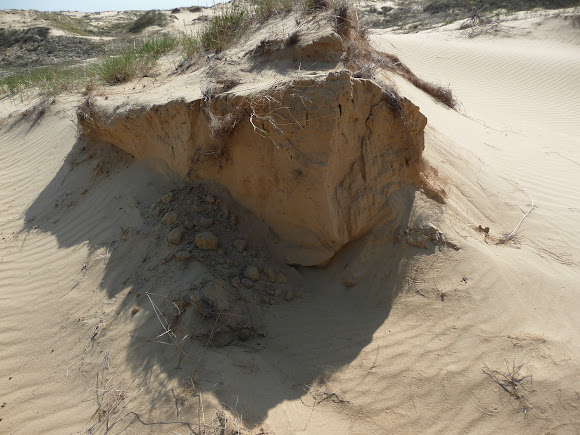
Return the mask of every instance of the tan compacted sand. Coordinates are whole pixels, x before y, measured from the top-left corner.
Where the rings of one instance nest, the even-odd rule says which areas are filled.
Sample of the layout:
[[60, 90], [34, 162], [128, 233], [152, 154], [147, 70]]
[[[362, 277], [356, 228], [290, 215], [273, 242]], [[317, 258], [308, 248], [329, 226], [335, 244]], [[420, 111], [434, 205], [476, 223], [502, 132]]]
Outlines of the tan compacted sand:
[[[348, 434], [427, 433], [578, 433], [580, 426], [580, 233], [580, 33], [566, 19], [538, 16], [506, 22], [501, 29], [473, 37], [453, 26], [411, 34], [370, 31], [373, 48], [395, 54], [420, 78], [451, 87], [459, 104], [453, 111], [394, 73], [379, 70], [376, 80], [388, 84], [427, 119], [423, 139], [418, 126], [415, 141], [425, 140], [420, 175], [402, 171], [399, 188], [390, 190], [388, 204], [397, 211], [384, 214], [365, 235], [315, 229], [316, 240], [295, 231], [317, 210], [297, 201], [292, 209], [292, 185], [324, 197], [319, 181], [290, 183], [290, 172], [276, 180], [267, 171], [268, 158], [256, 155], [263, 177], [250, 189], [224, 189], [253, 164], [241, 151], [266, 139], [233, 139], [233, 160], [249, 165], [234, 170], [202, 166], [205, 181], [186, 179], [170, 157], [134, 158], [122, 134], [114, 135], [114, 123], [138, 118], [137, 110], [163, 110], [164, 105], [183, 96], [193, 101], [202, 97], [201, 81], [195, 72], [111, 88], [93, 98], [103, 117], [98, 141], [87, 140], [90, 132], [77, 129], [77, 107], [87, 103], [84, 96], [62, 95], [39, 117], [33, 99], [3, 98], [0, 109], [0, 433], [276, 433]], [[296, 239], [306, 251], [329, 245], [331, 260], [317, 256], [318, 268], [287, 265], [285, 245]], [[292, 71], [263, 69], [246, 71], [236, 95], [248, 94], [254, 86], [269, 89]], [[269, 197], [291, 215], [281, 220], [260, 208]], [[368, 170], [385, 155], [366, 150]], [[267, 181], [275, 188], [262, 196], [254, 190]], [[432, 192], [445, 192], [444, 200], [434, 201]], [[364, 205], [379, 209], [377, 196]], [[152, 146], [162, 147], [161, 129]], [[348, 234], [346, 241], [327, 234]]]

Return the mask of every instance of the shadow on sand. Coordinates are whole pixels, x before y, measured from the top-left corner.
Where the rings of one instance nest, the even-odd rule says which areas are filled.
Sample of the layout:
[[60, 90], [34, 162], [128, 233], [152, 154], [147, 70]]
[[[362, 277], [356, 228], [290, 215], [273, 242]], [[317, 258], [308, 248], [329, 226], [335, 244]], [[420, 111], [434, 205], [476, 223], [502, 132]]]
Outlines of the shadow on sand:
[[[322, 383], [340, 369], [352, 363], [371, 341], [375, 332], [387, 319], [403, 278], [405, 262], [418, 253], [427, 254], [431, 252], [399, 245], [388, 235], [407, 225], [415, 191], [402, 189], [393, 199], [400, 213], [395, 221], [347, 247], [325, 269], [300, 268], [295, 271], [301, 278], [301, 297], [291, 302], [280, 301], [277, 305], [260, 307], [262, 333], [247, 341], [237, 341], [225, 347], [214, 347], [192, 340], [182, 342], [182, 351], [176, 347], [159, 344], [155, 338], [163, 331], [146, 293], [153, 293], [169, 299], [187, 291], [207, 277], [212, 270], [194, 260], [186, 266], [175, 261], [159, 266], [168, 251], [165, 235], [161, 238], [155, 224], [147, 219], [151, 206], [169, 189], [176, 186], [175, 180], [153, 169], [150, 162], [137, 161], [110, 146], [87, 145], [78, 141], [51, 182], [27, 210], [24, 231], [38, 229], [53, 234], [61, 248], [88, 243], [88, 256], [84, 267], [90, 268], [95, 260], [91, 254], [99, 249], [109, 254], [99, 286], [109, 299], [122, 294], [122, 300], [108, 324], [109, 331], [113, 330], [116, 318], [129, 315], [132, 307], [139, 306], [141, 322], [132, 334], [125, 356], [135, 372], [145, 374], [154, 366], [179, 382], [196, 386], [193, 392], [210, 392], [227, 408], [242, 415], [246, 424], [256, 426], [265, 419], [269, 411], [283, 402], [302, 398], [313, 385]], [[344, 272], [355, 267], [359, 283], [349, 288], [343, 284]], [[141, 419], [128, 415], [121, 425], [139, 424]], [[173, 400], [167, 391], [167, 397], [151, 396], [155, 400]], [[151, 410], [159, 403], [150, 403]]]

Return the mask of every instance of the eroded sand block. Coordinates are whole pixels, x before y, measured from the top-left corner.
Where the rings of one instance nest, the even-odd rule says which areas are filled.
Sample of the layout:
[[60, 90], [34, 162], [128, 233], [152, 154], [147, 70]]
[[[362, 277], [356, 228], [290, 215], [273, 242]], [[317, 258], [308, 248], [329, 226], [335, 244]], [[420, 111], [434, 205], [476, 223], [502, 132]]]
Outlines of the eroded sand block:
[[318, 265], [330, 260], [337, 250], [365, 233], [380, 220], [395, 215], [389, 196], [403, 185], [417, 182], [424, 142], [423, 135], [426, 119], [415, 105], [370, 80], [355, 78], [345, 69], [292, 81], [254, 94], [230, 93], [193, 101], [177, 100], [162, 105], [116, 107], [114, 111], [93, 101], [83, 107], [79, 121], [86, 139], [110, 142], [138, 158], [162, 159], [181, 177], [215, 180], [226, 187], [234, 199], [265, 221], [279, 236], [285, 260], [291, 264]]

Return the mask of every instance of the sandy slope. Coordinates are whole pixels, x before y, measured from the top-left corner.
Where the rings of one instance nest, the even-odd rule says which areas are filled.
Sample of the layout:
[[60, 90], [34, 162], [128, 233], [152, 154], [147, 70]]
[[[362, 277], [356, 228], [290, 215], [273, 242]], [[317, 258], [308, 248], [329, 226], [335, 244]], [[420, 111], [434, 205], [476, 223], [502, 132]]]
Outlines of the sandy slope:
[[[408, 218], [409, 227], [435, 226], [462, 249], [411, 248], [385, 240], [383, 228], [346, 248], [326, 269], [300, 269], [293, 281], [304, 297], [263, 310], [266, 335], [244, 346], [205, 349], [191, 344], [192, 362], [173, 348], [153, 342], [160, 328], [144, 292], [171, 292], [199, 280], [207, 266], [197, 263], [185, 268], [173, 262], [155, 269], [143, 260], [160, 249], [157, 227], [146, 217], [148, 208], [176, 183], [153, 162], [138, 162], [107, 147], [82, 151], [71, 116], [78, 101], [64, 98], [33, 126], [31, 114], [15, 122], [26, 104], [4, 100], [1, 104], [0, 163], [0, 361], [0, 433], [48, 433], [105, 432], [107, 421], [113, 433], [185, 433], [200, 420], [215, 427], [221, 406], [228, 410], [230, 427], [238, 428], [231, 415], [239, 415], [254, 432], [278, 433], [577, 433], [580, 422], [580, 334], [578, 324], [580, 275], [577, 224], [580, 211], [579, 148], [580, 58], [574, 32], [561, 21], [541, 35], [533, 21], [518, 23], [521, 36], [466, 39], [460, 32], [436, 32], [402, 35], [374, 32], [371, 40], [379, 48], [396, 53], [422, 78], [450, 84], [461, 103], [460, 114], [449, 110], [400, 79], [392, 78], [401, 94], [415, 102], [428, 119], [425, 158], [439, 174], [434, 180], [447, 190], [447, 205], [438, 205], [418, 192]], [[486, 368], [506, 373], [505, 362], [523, 364], [521, 398], [515, 399], [481, 371]], [[493, 241], [513, 230], [530, 206], [530, 196], [535, 206], [512, 241], [498, 245]], [[347, 289], [342, 282], [348, 272], [361, 276], [358, 285]], [[473, 229], [490, 226], [490, 238]], [[204, 414], [199, 413], [199, 391], [204, 402]]]

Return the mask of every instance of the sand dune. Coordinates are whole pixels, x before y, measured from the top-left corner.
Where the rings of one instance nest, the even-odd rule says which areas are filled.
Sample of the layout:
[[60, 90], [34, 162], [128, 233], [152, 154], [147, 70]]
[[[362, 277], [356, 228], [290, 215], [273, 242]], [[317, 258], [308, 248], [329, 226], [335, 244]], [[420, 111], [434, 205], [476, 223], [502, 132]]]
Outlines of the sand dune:
[[[159, 160], [138, 160], [112, 145], [87, 143], [77, 130], [75, 110], [82, 100], [74, 96], [59, 97], [44, 116], [35, 117], [32, 101], [4, 100], [0, 102], [0, 374], [0, 433], [187, 433], [221, 426], [240, 433], [577, 433], [580, 426], [580, 331], [578, 327], [580, 267], [579, 261], [580, 171], [580, 63], [576, 29], [556, 18], [537, 18], [512, 22], [512, 38], [503, 33], [470, 38], [449, 28], [403, 35], [373, 30], [372, 46], [398, 55], [420, 78], [451, 86], [460, 106], [454, 112], [397, 75], [384, 71], [379, 75], [426, 115], [424, 170], [430, 186], [446, 190], [445, 204], [431, 200], [426, 189], [413, 191], [410, 203], [401, 208], [398, 228], [388, 221], [342, 248], [325, 268], [289, 267], [267, 252], [271, 234], [262, 222], [246, 210], [230, 205], [241, 222], [234, 225], [206, 195], [229, 205], [230, 196], [214, 184], [185, 184]], [[236, 303], [256, 322], [246, 338], [224, 336], [226, 347], [182, 336], [204, 325], [180, 297], [205, 291], [207, 282], [228, 276], [226, 258], [236, 262], [235, 270], [256, 264], [263, 275], [252, 288], [238, 287]], [[169, 208], [195, 218], [209, 215], [220, 242], [243, 236], [251, 242], [245, 254], [227, 245], [224, 255], [196, 251], [189, 263], [173, 260], [177, 247], [167, 243], [167, 226], [160, 221]], [[193, 87], [194, 73], [147, 84], [147, 93], [134, 98], [142, 102], [159, 92], [159, 105]], [[164, 333], [160, 314], [176, 313], [176, 342]], [[408, 192], [404, 189], [390, 200], [403, 202]], [[501, 374], [519, 381], [515, 390]], [[271, 281], [265, 278], [269, 266], [276, 270]], [[166, 203], [160, 199], [170, 191], [174, 198]], [[110, 99], [122, 98], [122, 87]]]

